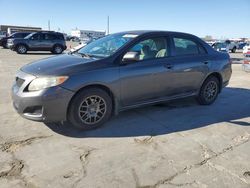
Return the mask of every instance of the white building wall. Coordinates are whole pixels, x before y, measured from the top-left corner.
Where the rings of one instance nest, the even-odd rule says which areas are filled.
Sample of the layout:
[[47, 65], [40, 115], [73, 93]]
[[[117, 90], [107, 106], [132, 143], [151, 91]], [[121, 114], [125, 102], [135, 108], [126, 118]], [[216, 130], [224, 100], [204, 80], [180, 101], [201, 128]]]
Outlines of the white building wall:
[[89, 37], [96, 38], [100, 38], [104, 36], [105, 36], [105, 32], [104, 31], [100, 31], [86, 30], [72, 30], [71, 33], [71, 35], [76, 37], [83, 38], [83, 39], [86, 38], [91, 38]]

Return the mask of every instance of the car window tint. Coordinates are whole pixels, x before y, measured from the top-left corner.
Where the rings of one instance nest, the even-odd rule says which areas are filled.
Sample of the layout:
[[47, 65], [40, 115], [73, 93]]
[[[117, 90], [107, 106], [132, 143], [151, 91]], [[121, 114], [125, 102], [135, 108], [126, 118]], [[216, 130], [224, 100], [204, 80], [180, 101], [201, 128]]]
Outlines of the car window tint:
[[33, 40], [39, 40], [40, 39], [40, 35], [38, 34], [34, 34], [32, 37]]
[[160, 58], [167, 57], [168, 55], [167, 42], [165, 38], [166, 37], [159, 37], [157, 38], [152, 38], [141, 41], [132, 47], [129, 51], [130, 52], [137, 52], [139, 55], [139, 59], [140, 61], [150, 59]]
[[64, 35], [60, 34], [53, 36], [56, 38], [54, 39], [64, 40]]
[[14, 36], [16, 38], [21, 38], [22, 37], [22, 33], [15, 33]]
[[44, 39], [47, 40], [54, 40], [55, 39], [55, 35], [45, 33], [44, 35]]
[[200, 54], [206, 54], [207, 52], [205, 48], [203, 46], [199, 45], [198, 46]]
[[174, 38], [174, 42], [176, 55], [190, 55], [199, 54], [199, 48], [197, 44], [193, 41], [188, 39], [180, 38]]

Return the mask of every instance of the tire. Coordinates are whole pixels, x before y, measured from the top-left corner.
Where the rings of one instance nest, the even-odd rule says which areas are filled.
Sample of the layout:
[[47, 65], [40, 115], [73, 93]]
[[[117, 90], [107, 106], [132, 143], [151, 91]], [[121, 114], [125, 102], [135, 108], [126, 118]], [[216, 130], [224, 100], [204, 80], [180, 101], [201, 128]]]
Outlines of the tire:
[[[74, 126], [79, 129], [86, 130], [94, 129], [101, 126], [102, 125], [111, 117], [112, 111], [112, 100], [109, 94], [103, 90], [98, 88], [88, 88], [90, 89], [83, 90], [76, 94], [70, 103], [68, 110], [68, 121]], [[95, 104], [93, 104], [93, 101], [95, 101]], [[98, 102], [99, 100], [99, 104], [98, 106]], [[97, 117], [100, 116], [102, 117]]]
[[219, 93], [219, 88], [220, 88], [219, 84], [219, 80], [214, 76], [209, 76], [204, 82], [201, 88], [198, 96], [197, 99], [199, 103], [199, 104], [204, 105], [209, 105], [213, 103], [216, 99]]
[[2, 47], [3, 45], [3, 48], [7, 49], [7, 43], [3, 43]]
[[19, 54], [23, 54], [27, 53], [27, 49], [28, 50], [26, 46], [21, 44], [16, 47], [16, 52]]
[[63, 47], [60, 45], [55, 45], [52, 50], [52, 53], [57, 54], [61, 54], [63, 51]]
[[233, 53], [237, 52], [236, 51], [236, 47], [235, 47], [230, 51]]

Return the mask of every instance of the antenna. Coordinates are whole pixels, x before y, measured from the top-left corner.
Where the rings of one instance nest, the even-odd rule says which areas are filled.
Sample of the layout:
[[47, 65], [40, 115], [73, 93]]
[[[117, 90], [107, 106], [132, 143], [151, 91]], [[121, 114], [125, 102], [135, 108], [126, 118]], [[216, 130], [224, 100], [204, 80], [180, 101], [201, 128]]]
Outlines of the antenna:
[[109, 35], [109, 16], [107, 16], [107, 35]]
[[48, 29], [50, 32], [50, 20], [48, 20]]

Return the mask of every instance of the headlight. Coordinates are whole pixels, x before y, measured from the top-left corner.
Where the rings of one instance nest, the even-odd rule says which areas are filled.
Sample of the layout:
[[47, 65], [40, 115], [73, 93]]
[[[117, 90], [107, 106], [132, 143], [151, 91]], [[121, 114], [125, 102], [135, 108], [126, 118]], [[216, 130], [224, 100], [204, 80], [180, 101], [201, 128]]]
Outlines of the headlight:
[[35, 79], [29, 84], [28, 89], [30, 91], [36, 91], [51, 87], [59, 85], [66, 81], [69, 78], [66, 76], [61, 76], [57, 77], [39, 77]]

